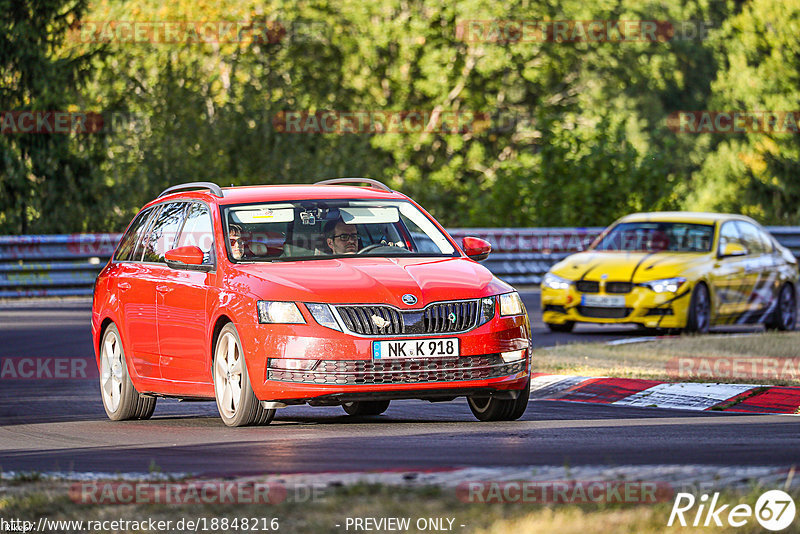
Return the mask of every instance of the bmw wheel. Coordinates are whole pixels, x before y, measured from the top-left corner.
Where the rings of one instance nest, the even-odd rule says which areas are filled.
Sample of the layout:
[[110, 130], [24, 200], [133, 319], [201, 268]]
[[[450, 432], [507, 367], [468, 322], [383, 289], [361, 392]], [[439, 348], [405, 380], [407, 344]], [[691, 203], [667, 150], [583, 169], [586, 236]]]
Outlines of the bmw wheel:
[[222, 329], [217, 339], [213, 364], [213, 378], [216, 403], [223, 422], [228, 426], [235, 427], [269, 423], [274, 417], [275, 409], [267, 409], [263, 408], [253, 392], [249, 379], [246, 363], [239, 336], [233, 324], [228, 322]]
[[100, 368], [100, 382], [101, 392], [104, 408], [109, 418], [115, 421], [133, 419], [148, 419], [153, 414], [157, 398], [140, 394], [135, 388], [129, 376], [120, 335], [116, 325], [112, 324], [105, 331], [101, 342], [100, 353], [101, 357]]
[[376, 416], [381, 414], [388, 409], [390, 402], [391, 401], [386, 400], [382, 401], [357, 401], [344, 403], [342, 406], [346, 413], [352, 416]]
[[703, 334], [708, 332], [710, 327], [711, 303], [709, 292], [707, 286], [703, 283], [698, 283], [693, 290], [689, 307], [689, 314], [687, 320], [686, 331]]
[[778, 298], [777, 306], [766, 324], [766, 328], [787, 331], [794, 330], [797, 322], [797, 305], [795, 288], [789, 283], [782, 285]]

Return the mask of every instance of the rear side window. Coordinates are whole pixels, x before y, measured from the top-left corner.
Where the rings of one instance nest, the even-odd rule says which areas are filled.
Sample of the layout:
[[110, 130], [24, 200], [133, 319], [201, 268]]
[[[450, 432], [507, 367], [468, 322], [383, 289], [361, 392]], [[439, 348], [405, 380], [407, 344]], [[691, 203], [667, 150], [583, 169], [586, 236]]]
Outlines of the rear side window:
[[146, 224], [152, 212], [152, 207], [142, 211], [138, 214], [129, 228], [122, 238], [114, 256], [114, 261], [131, 261], [133, 258], [133, 254], [137, 244], [146, 229]]
[[723, 224], [720, 230], [720, 235], [718, 252], [721, 254], [727, 244], [732, 243], [743, 245], [738, 229], [733, 221], [730, 221]]
[[185, 222], [176, 243], [176, 247], [189, 246], [196, 246], [200, 248], [204, 255], [204, 264], [213, 264], [213, 259], [212, 255], [213, 247], [213, 230], [211, 217], [208, 209], [203, 203], [191, 203], [186, 212]]
[[166, 263], [165, 257], [165, 253], [169, 250], [173, 249], [178, 233], [183, 222], [187, 206], [187, 202], [174, 202], [166, 205], [158, 214], [148, 233], [143, 242], [143, 250], [142, 261], [156, 263]]
[[765, 252], [770, 254], [774, 251], [774, 247], [772, 239], [770, 235], [764, 230], [760, 229], [759, 232], [759, 236], [762, 242]]

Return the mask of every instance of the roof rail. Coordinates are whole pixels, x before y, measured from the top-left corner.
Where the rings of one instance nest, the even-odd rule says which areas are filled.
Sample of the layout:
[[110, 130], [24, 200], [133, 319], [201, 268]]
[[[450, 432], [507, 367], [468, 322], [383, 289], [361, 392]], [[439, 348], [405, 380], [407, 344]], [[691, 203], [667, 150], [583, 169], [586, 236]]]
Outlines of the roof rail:
[[195, 189], [208, 189], [214, 195], [221, 198], [225, 196], [222, 190], [217, 184], [210, 182], [190, 182], [169, 187], [160, 193], [159, 198], [170, 193], [182, 190]]
[[317, 182], [313, 185], [337, 185], [348, 184], [365, 183], [382, 190], [392, 192], [390, 188], [381, 182], [373, 179], [365, 178], [336, 178], [334, 179], [330, 179]]

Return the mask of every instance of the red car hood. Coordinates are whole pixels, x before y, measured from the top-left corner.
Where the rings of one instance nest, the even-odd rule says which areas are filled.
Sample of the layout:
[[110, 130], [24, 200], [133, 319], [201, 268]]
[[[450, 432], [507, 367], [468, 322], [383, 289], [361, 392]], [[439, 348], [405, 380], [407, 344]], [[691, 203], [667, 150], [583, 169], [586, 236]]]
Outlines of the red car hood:
[[484, 267], [470, 260], [462, 258], [398, 258], [355, 257], [349, 258], [238, 265], [235, 269], [233, 284], [244, 282], [259, 299], [336, 303], [387, 303], [403, 308], [410, 308], [400, 298], [408, 292], [419, 300], [413, 307], [419, 307], [435, 301], [473, 298], [513, 290], [510, 286], [498, 280]]

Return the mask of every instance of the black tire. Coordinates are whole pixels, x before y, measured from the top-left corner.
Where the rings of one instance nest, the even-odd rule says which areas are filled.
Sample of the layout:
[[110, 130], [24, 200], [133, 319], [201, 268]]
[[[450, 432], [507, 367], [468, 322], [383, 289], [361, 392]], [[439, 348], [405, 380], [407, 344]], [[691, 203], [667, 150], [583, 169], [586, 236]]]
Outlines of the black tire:
[[709, 292], [707, 286], [703, 283], [699, 283], [694, 286], [690, 302], [688, 318], [685, 330], [688, 332], [703, 334], [708, 332], [710, 327], [711, 309], [711, 301]]
[[119, 332], [116, 325], [112, 323], [107, 328], [103, 334], [100, 347], [101, 360], [100, 377], [101, 396], [107, 416], [113, 421], [136, 419], [147, 419], [151, 417], [154, 411], [156, 403], [155, 397], [140, 394], [133, 385], [128, 372], [124, 350]]
[[516, 399], [502, 399], [490, 396], [486, 397], [467, 397], [469, 407], [473, 414], [478, 420], [486, 422], [491, 421], [510, 421], [519, 419], [527, 409], [530, 391], [530, 381], [528, 381], [524, 389], [521, 391]]
[[778, 301], [775, 309], [770, 316], [765, 324], [768, 329], [783, 331], [790, 331], [795, 329], [797, 320], [797, 301], [795, 288], [791, 284], [787, 283], [782, 286], [778, 295]]
[[562, 324], [545, 323], [549, 330], [553, 332], [562, 333], [569, 333], [574, 329], [575, 323], [574, 321], [568, 321]]
[[264, 409], [252, 390], [246, 365], [246, 360], [237, 331], [232, 323], [228, 323], [221, 330], [216, 341], [212, 366], [212, 377], [214, 385], [215, 397], [220, 416], [225, 424], [232, 427], [267, 424], [274, 418], [275, 409]]
[[355, 416], [376, 416], [382, 414], [388, 409], [390, 402], [388, 399], [383, 401], [357, 401], [345, 403], [342, 406], [344, 410], [348, 415]]

